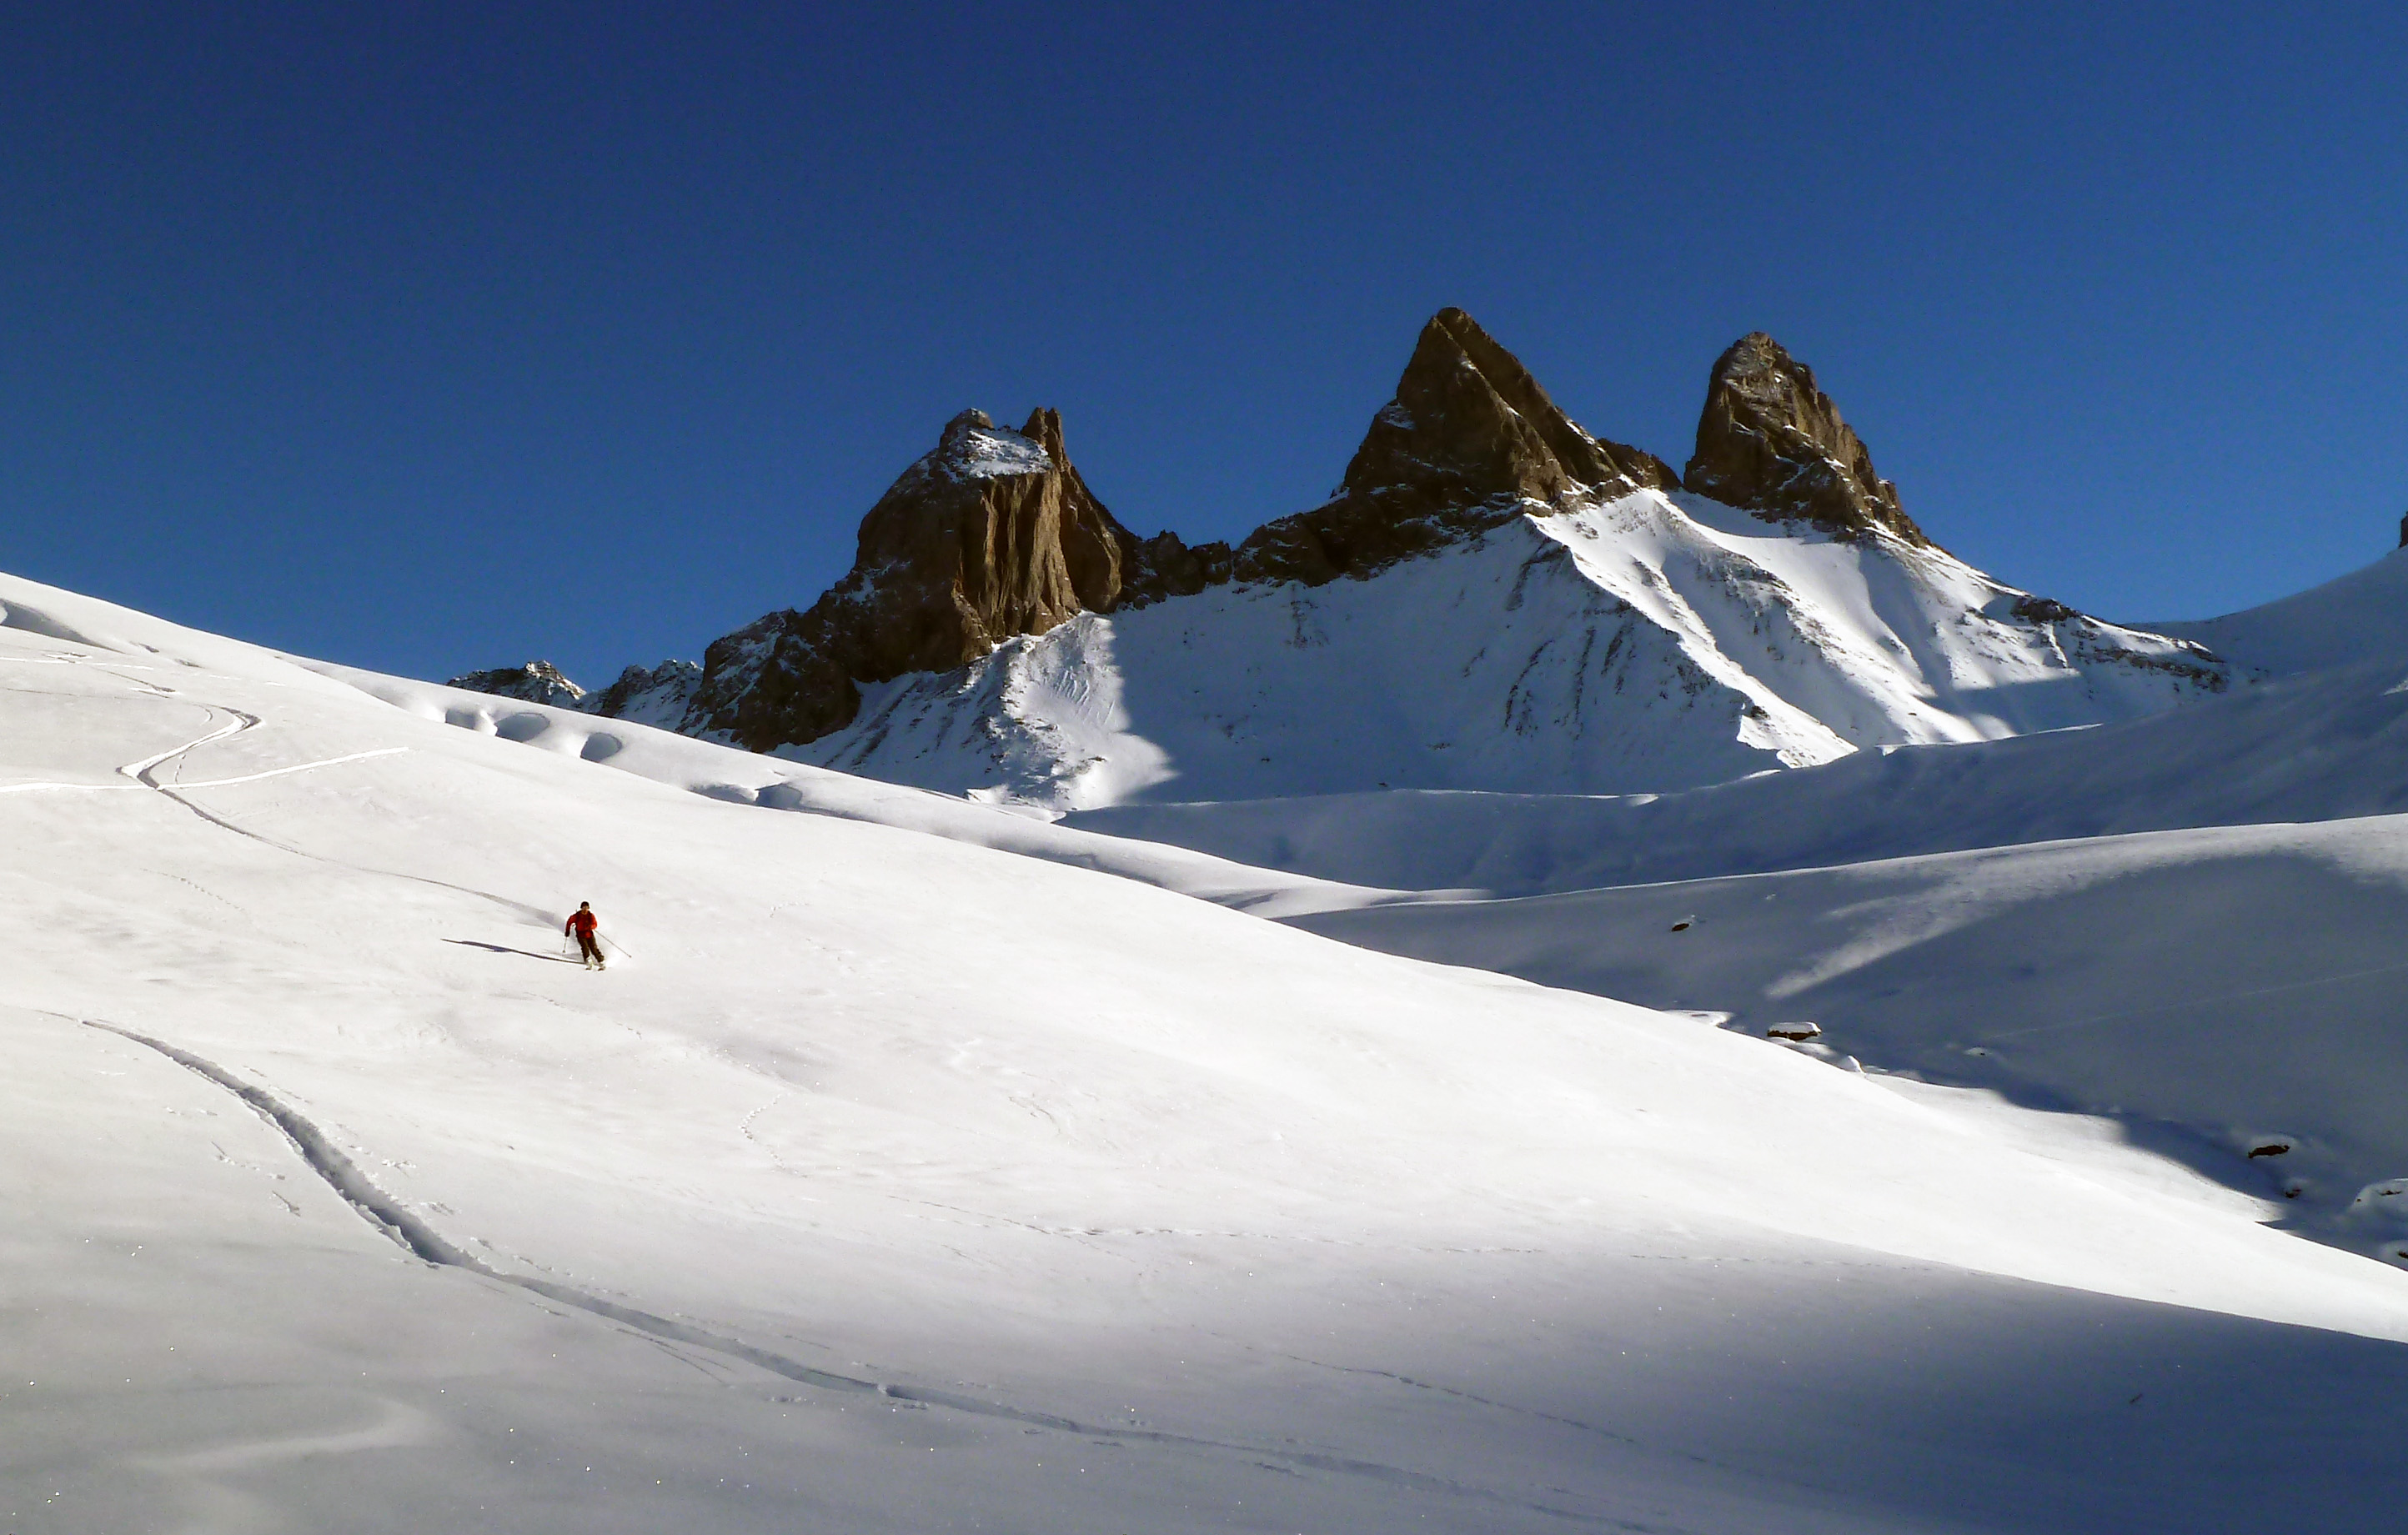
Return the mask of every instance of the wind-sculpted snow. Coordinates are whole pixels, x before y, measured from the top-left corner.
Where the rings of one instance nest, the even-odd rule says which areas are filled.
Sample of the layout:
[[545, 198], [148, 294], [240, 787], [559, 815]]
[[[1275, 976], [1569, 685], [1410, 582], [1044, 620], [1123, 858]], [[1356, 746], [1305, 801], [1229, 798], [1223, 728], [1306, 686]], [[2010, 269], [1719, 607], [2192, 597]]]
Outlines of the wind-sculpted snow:
[[[63, 594], [0, 580], [0, 591], [128, 652], [0, 630], [0, 782], [79, 785], [4, 796], [0, 1241], [12, 1303], [0, 1313], [0, 1506], [29, 1528], [848, 1529], [1806, 1530], [2352, 1528], [2398, 1505], [2408, 1279], [2150, 1182], [2029, 1116], [1984, 1126], [1866, 1076], [1669, 1013], [1380, 954], [1074, 866], [1072, 849], [1182, 880], [1205, 862], [890, 786], [705, 747], [631, 724], [308, 667]], [[640, 961], [596, 974], [552, 957], [578, 899]], [[473, 1264], [428, 1266], [360, 1218], [364, 1207], [450, 1251]], [[1014, 825], [1055, 861], [996, 852]]]
[[870, 691], [851, 725], [781, 755], [900, 782], [1071, 811], [1121, 804], [1398, 789], [1470, 789], [1506, 793], [1669, 792], [1837, 759], [1863, 747], [1980, 739], [2137, 717], [2222, 690], [2224, 670], [2198, 648], [2036, 603], [1932, 548], [1876, 534], [1847, 540], [1779, 528], [1699, 498], [1645, 491], [1564, 512], [1532, 503], [1530, 515], [1363, 579], [1221, 587], [1139, 610], [1082, 614], [1045, 633], [1013, 639], [957, 672], [908, 674]]

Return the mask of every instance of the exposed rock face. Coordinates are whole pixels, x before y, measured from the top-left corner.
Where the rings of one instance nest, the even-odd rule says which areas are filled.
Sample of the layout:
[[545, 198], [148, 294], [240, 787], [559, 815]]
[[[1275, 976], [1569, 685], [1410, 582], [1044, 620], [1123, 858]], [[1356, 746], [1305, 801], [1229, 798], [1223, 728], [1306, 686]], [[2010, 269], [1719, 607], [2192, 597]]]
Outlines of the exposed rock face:
[[1174, 533], [1166, 531], [1136, 543], [1125, 569], [1118, 607], [1137, 609], [1171, 596], [1194, 595], [1211, 586], [1226, 583], [1233, 578], [1233, 550], [1226, 541], [1213, 541], [1187, 547]]
[[474, 672], [449, 680], [445, 685], [559, 708], [579, 709], [586, 692], [572, 682], [548, 660], [537, 660], [517, 667], [496, 668]]
[[1299, 581], [1313, 586], [1342, 576], [1361, 576], [1522, 515], [1526, 500], [1555, 505], [1580, 493], [1613, 495], [1643, 487], [1675, 489], [1680, 480], [1665, 463], [1639, 450], [1593, 438], [1565, 416], [1523, 366], [1461, 310], [1448, 308], [1426, 323], [1392, 401], [1378, 412], [1332, 499], [1320, 508], [1267, 524], [1237, 547], [1233, 573], [1238, 581]]
[[1759, 332], [1740, 338], [1714, 364], [1693, 455], [1682, 480], [1686, 489], [1773, 521], [1804, 521], [1844, 538], [1879, 530], [1921, 546], [1930, 542], [1900, 508], [1894, 485], [1876, 475], [1867, 449], [1815, 382], [1812, 370], [1790, 356], [1771, 337]]
[[670, 659], [651, 669], [630, 665], [608, 688], [587, 696], [580, 708], [591, 714], [674, 729], [682, 724], [702, 677], [702, 668], [697, 663]]
[[912, 672], [951, 670], [986, 654], [1006, 638], [1046, 631], [1082, 610], [1112, 609], [1132, 571], [1147, 569], [1143, 546], [1095, 498], [1065, 452], [1058, 413], [1039, 409], [1019, 433], [997, 427], [982, 411], [966, 410], [948, 423], [936, 449], [910, 466], [861, 524], [853, 569], [808, 610], [776, 612], [710, 645], [685, 727], [757, 751], [810, 740], [850, 723], [859, 707], [861, 685]]

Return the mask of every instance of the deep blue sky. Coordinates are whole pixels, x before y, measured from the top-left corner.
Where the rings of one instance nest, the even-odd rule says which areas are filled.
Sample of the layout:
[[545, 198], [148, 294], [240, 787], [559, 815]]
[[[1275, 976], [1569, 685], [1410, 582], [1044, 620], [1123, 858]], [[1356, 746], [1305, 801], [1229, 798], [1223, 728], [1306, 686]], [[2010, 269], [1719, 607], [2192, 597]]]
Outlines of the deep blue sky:
[[2408, 11], [2398, 6], [2266, 7], [1819, 6], [837, 7], [776, 5], [0, 4], [0, 567], [286, 649], [422, 676], [550, 655], [591, 685], [816, 594], [847, 566], [860, 513], [959, 408], [1063, 409], [1070, 451], [1098, 494], [1137, 530], [1228, 537], [1325, 495], [1435, 308], [1467, 307], [1591, 430], [1684, 461], [1709, 364], [1741, 332], [1767, 328], [1814, 366], [1932, 536], [2002, 578], [2115, 618], [2200, 617], [2278, 595], [2376, 558], [2407, 509]]

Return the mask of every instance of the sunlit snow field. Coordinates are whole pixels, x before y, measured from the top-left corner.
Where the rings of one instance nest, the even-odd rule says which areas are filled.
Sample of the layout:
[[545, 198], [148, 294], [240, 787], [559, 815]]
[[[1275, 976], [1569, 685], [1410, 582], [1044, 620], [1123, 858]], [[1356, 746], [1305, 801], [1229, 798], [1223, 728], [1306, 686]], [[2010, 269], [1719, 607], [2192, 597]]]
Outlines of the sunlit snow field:
[[[2189, 1530], [2377, 1528], [2408, 1494], [2408, 1272], [2266, 1227], [2283, 1204], [2126, 1144], [2113, 1125], [1864, 1073], [1692, 1016], [1375, 952], [1279, 923], [1423, 922], [1441, 907], [816, 772], [626, 724], [322, 669], [15, 580], [0, 580], [0, 927], [10, 961], [0, 989], [0, 1513], [12, 1530]], [[1781, 961], [1709, 892], [1673, 987], [1758, 997]], [[1544, 976], [1575, 986], [1644, 969], [1663, 902], [1624, 892], [1583, 919], [1591, 968]], [[621, 955], [599, 975], [563, 957], [560, 921], [590, 898]], [[2381, 839], [2321, 865], [2380, 885]]]

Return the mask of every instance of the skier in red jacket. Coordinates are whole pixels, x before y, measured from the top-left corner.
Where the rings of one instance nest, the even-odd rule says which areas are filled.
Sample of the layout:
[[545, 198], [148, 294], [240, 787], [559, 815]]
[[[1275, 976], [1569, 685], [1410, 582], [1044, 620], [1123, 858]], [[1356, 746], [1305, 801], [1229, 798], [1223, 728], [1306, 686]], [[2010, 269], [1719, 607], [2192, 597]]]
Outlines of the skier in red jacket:
[[566, 920], [564, 931], [576, 937], [584, 962], [588, 968], [604, 969], [607, 966], [597, 937], [598, 919], [593, 911], [588, 902], [580, 902], [579, 910]]

